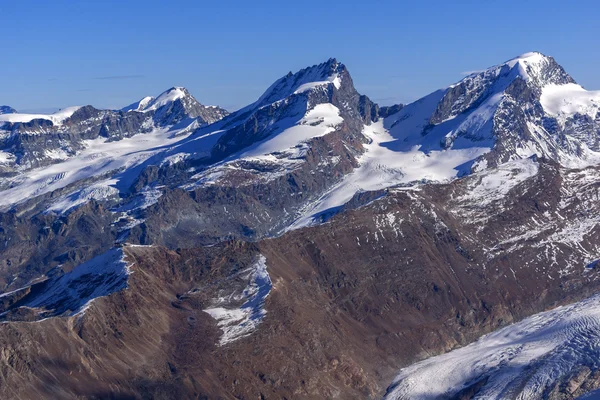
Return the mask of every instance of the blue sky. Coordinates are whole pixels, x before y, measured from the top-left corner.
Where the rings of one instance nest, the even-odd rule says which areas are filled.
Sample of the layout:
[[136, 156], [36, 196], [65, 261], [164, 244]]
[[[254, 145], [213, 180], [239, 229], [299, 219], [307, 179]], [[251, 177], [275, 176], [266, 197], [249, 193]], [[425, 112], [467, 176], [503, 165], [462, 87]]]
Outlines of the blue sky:
[[0, 104], [8, 104], [20, 110], [37, 110], [87, 104], [109, 108], [122, 107], [147, 95], [156, 95], [173, 86], [185, 86], [203, 104], [217, 104], [233, 110], [255, 100], [273, 81], [286, 73], [336, 57], [348, 67], [358, 90], [383, 104], [411, 101], [460, 79], [461, 73], [491, 66], [528, 51], [538, 51], [554, 56], [577, 81], [589, 89], [600, 89], [600, 4], [596, 1], [584, 0], [568, 3], [561, 1], [343, 1], [147, 1], [18, 1], [0, 0], [2, 51]]

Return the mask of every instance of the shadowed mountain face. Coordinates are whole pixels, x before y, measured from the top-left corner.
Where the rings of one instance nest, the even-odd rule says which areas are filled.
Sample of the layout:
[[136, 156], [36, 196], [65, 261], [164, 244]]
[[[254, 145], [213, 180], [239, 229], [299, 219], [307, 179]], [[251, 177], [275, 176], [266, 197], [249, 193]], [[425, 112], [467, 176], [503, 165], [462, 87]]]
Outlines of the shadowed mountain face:
[[0, 114], [7, 114], [16, 113], [17, 111], [11, 107], [6, 105], [2, 105], [1, 107], [0, 105]]
[[[43, 117], [13, 113], [0, 115], [0, 138], [6, 145], [0, 154], [0, 246], [0, 347], [0, 398], [382, 398], [408, 398], [419, 393], [421, 363], [410, 368], [415, 374], [393, 380], [399, 369], [475, 341], [480, 336], [549, 308], [585, 299], [598, 291], [599, 234], [598, 93], [583, 90], [551, 57], [529, 53], [475, 74], [410, 104], [381, 108], [356, 91], [347, 68], [335, 59], [281, 77], [255, 102], [233, 113], [199, 104], [184, 88], [173, 88], [154, 98], [149, 96], [117, 112], [77, 106]], [[507, 384], [506, 398], [570, 398], [600, 386], [600, 367], [582, 353], [547, 349], [540, 353], [564, 365], [567, 352], [569, 368], [557, 368], [552, 378], [533, 385], [533, 372]], [[428, 389], [454, 399], [493, 393], [499, 375], [490, 369], [479, 377]], [[593, 314], [594, 301], [586, 300], [573, 307], [585, 315]], [[529, 357], [526, 371], [543, 371], [545, 363]], [[478, 358], [448, 354], [449, 359], [477, 363]], [[580, 349], [567, 338], [563, 349]], [[473, 365], [456, 365], [466, 372]]]
[[[84, 255], [86, 259], [108, 249], [104, 244], [98, 249], [99, 235], [109, 242], [117, 240], [146, 244], [156, 243], [176, 247], [189, 247], [236, 238], [260, 238], [280, 232], [292, 223], [309, 203], [317, 200], [326, 191], [357, 166], [357, 158], [364, 150], [363, 127], [377, 118], [377, 107], [354, 89], [351, 77], [344, 65], [332, 59], [324, 63], [281, 78], [256, 102], [210, 125], [203, 124], [186, 104], [192, 102], [184, 89], [174, 88], [155, 99], [147, 98], [116, 113], [126, 118], [144, 119], [149, 131], [120, 139], [90, 139], [83, 150], [46, 168], [28, 170], [21, 174], [0, 179], [3, 189], [0, 207], [4, 206], [5, 270], [11, 277], [17, 270], [29, 272], [18, 276], [5, 290], [14, 289], [60, 264], [72, 269]], [[83, 219], [97, 227], [94, 233], [66, 241], [61, 238], [81, 223]], [[158, 126], [151, 119], [169, 112], [173, 115], [163, 121], [174, 121], [173, 111], [184, 108], [191, 116], [172, 125]], [[84, 205], [98, 203], [102, 212], [92, 215], [77, 210]], [[80, 108], [62, 122], [62, 126], [82, 116], [88, 108]], [[60, 229], [40, 230], [42, 226], [62, 226], [67, 218], [71, 224]], [[60, 242], [59, 247], [41, 244]]]

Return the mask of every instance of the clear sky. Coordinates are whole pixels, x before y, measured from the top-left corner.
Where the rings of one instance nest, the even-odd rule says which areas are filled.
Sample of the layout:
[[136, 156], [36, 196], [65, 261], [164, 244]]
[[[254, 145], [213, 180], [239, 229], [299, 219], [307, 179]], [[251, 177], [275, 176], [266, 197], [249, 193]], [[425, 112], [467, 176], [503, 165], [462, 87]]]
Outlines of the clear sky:
[[581, 84], [590, 89], [600, 89], [600, 4], [599, 0], [559, 1], [552, 0], [492, 1], [352, 1], [323, 0], [271, 1], [229, 0], [193, 1], [62, 1], [0, 0], [1, 75], [0, 103], [25, 111], [89, 104], [107, 108], [122, 107], [147, 95], [156, 95], [173, 86], [185, 86], [200, 102], [235, 109], [253, 101], [276, 79], [287, 73], [335, 57], [347, 66], [359, 91], [384, 104], [411, 101], [460, 79], [462, 73], [491, 66], [528, 51], [539, 51], [552, 56]]

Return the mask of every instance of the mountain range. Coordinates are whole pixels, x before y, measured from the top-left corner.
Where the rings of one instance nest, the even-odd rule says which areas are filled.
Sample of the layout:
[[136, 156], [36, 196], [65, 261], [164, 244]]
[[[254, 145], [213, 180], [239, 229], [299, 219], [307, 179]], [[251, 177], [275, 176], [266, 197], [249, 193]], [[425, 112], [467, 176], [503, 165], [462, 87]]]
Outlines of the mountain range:
[[[7, 106], [0, 106], [0, 343], [0, 391], [2, 398], [381, 398], [400, 399], [461, 398], [573, 398], [600, 387], [600, 365], [597, 360], [597, 303], [600, 224], [600, 91], [586, 91], [551, 57], [533, 51], [469, 76], [410, 104], [382, 107], [356, 91], [347, 67], [335, 59], [280, 77], [253, 103], [234, 112], [200, 104], [185, 88], [175, 87], [117, 110], [100, 110], [91, 106], [69, 107], [52, 114], [22, 114]], [[577, 317], [567, 318], [558, 306], [569, 305]], [[499, 351], [493, 351], [499, 337], [510, 337]]]

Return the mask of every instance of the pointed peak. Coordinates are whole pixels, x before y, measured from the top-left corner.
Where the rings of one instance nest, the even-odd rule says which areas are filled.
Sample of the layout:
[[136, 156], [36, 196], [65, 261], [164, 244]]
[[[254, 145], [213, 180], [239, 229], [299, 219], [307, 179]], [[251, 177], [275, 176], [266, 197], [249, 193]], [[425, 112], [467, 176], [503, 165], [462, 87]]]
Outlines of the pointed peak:
[[501, 66], [506, 66], [511, 69], [516, 67], [520, 69], [520, 75], [526, 79], [530, 78], [529, 73], [534, 73], [534, 74], [547, 65], [556, 64], [553, 58], [546, 56], [539, 52], [529, 52], [520, 55], [511, 59], [500, 65]]
[[295, 73], [290, 72], [278, 80], [272, 85], [265, 92], [252, 106], [262, 106], [276, 102], [292, 95], [302, 93], [320, 86], [332, 84], [336, 89], [340, 89], [343, 74], [346, 70], [345, 66], [337, 61], [335, 58], [331, 58], [325, 62], [304, 68]]
[[172, 87], [161, 94], [161, 95], [169, 93], [176, 93], [181, 94], [190, 95], [189, 91], [184, 87], [178, 86], [174, 86]]
[[179, 87], [175, 86], [163, 92], [157, 97], [148, 96], [122, 109], [122, 111], [138, 111], [143, 112], [156, 110], [164, 106], [174, 102], [179, 99], [186, 98], [193, 98], [189, 92], [185, 87]]
[[517, 75], [526, 81], [531, 82], [540, 87], [550, 84], [560, 84], [575, 83], [572, 77], [555, 61], [553, 57], [547, 56], [540, 52], [527, 52], [504, 63], [510, 69], [515, 71]]

